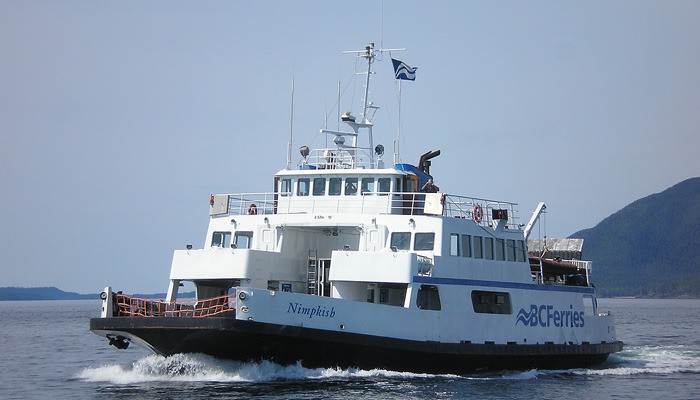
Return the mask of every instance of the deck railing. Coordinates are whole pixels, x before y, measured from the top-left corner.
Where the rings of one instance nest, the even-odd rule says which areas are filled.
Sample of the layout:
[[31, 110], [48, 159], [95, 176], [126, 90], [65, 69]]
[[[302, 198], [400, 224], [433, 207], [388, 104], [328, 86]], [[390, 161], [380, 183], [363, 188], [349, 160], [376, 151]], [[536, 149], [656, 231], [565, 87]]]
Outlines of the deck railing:
[[[406, 192], [377, 192], [352, 195], [324, 196], [298, 196], [291, 193], [268, 193], [225, 194], [216, 196], [227, 196], [227, 206], [219, 215], [256, 215], [317, 213], [340, 212], [366, 214], [382, 214], [421, 215], [425, 214], [426, 193]], [[442, 194], [441, 202], [442, 206], [442, 216], [464, 219], [471, 219], [482, 225], [493, 225], [495, 221], [492, 214], [492, 210], [506, 210], [508, 227], [514, 229], [518, 228], [516, 222], [519, 218], [514, 203], [465, 196], [446, 194]]]

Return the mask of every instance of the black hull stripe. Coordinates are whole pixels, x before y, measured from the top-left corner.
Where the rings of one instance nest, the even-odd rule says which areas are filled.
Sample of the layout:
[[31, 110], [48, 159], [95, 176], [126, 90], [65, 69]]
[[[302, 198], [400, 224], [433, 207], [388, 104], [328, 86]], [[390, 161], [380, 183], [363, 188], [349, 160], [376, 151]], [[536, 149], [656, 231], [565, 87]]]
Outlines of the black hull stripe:
[[267, 359], [283, 364], [295, 363], [300, 360], [305, 367], [356, 367], [365, 369], [380, 368], [399, 371], [460, 373], [481, 370], [526, 369], [534, 368], [547, 369], [564, 369], [590, 366], [605, 361], [609, 354], [622, 349], [622, 342], [574, 345], [556, 344], [493, 344], [424, 342], [342, 332], [329, 331], [299, 327], [238, 320], [230, 318], [115, 317], [90, 319], [90, 329], [100, 335], [127, 333], [135, 336], [150, 344], [157, 352], [163, 355], [194, 352], [208, 354], [214, 357], [246, 361]]

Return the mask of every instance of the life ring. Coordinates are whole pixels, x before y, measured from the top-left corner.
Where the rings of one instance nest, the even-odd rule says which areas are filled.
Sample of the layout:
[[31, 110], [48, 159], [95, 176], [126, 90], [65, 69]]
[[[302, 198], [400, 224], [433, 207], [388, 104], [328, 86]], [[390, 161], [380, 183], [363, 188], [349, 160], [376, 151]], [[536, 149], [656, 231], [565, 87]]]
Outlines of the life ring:
[[214, 204], [214, 196], [212, 193], [210, 196], [210, 206], [213, 206]]
[[473, 208], [473, 218], [475, 222], [480, 223], [482, 219], [483, 215], [483, 213], [482, 209], [480, 205], [476, 204]]
[[251, 203], [251, 204], [248, 208], [248, 215], [257, 215], [257, 207], [255, 203]]

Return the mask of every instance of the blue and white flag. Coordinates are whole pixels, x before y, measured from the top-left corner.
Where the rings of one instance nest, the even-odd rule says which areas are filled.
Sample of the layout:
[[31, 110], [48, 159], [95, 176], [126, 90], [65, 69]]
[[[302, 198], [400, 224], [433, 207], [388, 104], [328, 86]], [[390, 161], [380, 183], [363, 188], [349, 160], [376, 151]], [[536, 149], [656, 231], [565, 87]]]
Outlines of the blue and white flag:
[[392, 61], [395, 72], [396, 79], [407, 80], [415, 81], [415, 74], [418, 67], [411, 67], [405, 63], [401, 61], [392, 58]]

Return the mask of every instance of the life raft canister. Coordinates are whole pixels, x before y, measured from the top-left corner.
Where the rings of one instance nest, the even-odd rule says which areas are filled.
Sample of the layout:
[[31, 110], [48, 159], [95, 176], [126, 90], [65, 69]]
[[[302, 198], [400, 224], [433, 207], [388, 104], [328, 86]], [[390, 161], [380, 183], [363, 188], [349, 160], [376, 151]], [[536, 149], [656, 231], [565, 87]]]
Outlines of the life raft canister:
[[251, 204], [248, 208], [248, 215], [257, 215], [257, 207], [255, 203], [251, 203]]
[[475, 222], [480, 223], [482, 219], [483, 215], [483, 213], [482, 209], [480, 205], [476, 204], [473, 209], [473, 218]]

